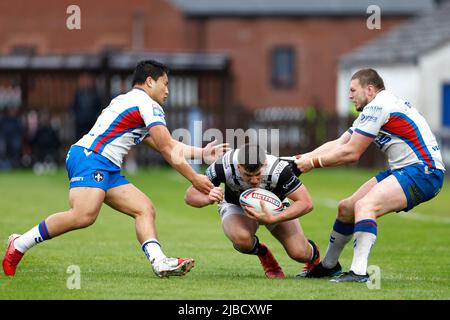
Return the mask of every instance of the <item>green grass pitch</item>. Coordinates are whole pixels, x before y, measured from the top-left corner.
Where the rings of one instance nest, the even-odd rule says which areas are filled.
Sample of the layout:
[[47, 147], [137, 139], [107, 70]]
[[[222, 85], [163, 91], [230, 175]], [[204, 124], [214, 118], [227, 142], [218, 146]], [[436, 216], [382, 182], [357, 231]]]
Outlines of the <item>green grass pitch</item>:
[[[182, 201], [188, 183], [171, 168], [155, 168], [127, 178], [151, 198], [157, 210], [158, 235], [166, 254], [172, 256], [188, 256], [196, 259], [196, 266], [187, 276], [159, 279], [153, 273], [135, 238], [134, 221], [104, 205], [98, 219], [94, 225], [86, 229], [75, 231], [39, 245], [28, 252], [21, 263], [15, 277], [0, 276], [0, 299], [142, 299], [173, 300], [196, 299], [202, 300], [255, 299], [259, 300], [344, 299], [450, 299], [450, 192], [448, 179], [440, 194], [434, 199], [415, 208], [411, 214], [391, 214], [378, 220], [378, 238], [370, 256], [369, 265], [377, 265], [381, 271], [381, 288], [371, 290], [364, 284], [337, 284], [321, 279], [296, 279], [295, 275], [303, 266], [288, 258], [280, 244], [262, 227], [258, 232], [261, 241], [268, 244], [284, 269], [287, 279], [266, 280], [257, 257], [237, 253], [223, 234], [216, 206], [199, 209], [189, 207]], [[66, 173], [61, 171], [54, 175], [36, 176], [27, 171], [0, 173], [0, 240], [5, 241], [10, 233], [21, 233], [36, 225], [51, 213], [67, 210], [68, 192]], [[301, 177], [314, 199], [315, 209], [300, 220], [306, 235], [316, 241], [324, 254], [327, 246], [329, 234], [335, 218], [337, 200], [348, 196], [361, 184], [373, 175], [375, 171], [340, 168], [314, 171]], [[67, 273], [69, 266], [80, 267], [80, 289], [68, 289], [67, 284], [73, 274]], [[352, 249], [350, 244], [344, 251], [340, 261], [346, 271], [351, 263]]]

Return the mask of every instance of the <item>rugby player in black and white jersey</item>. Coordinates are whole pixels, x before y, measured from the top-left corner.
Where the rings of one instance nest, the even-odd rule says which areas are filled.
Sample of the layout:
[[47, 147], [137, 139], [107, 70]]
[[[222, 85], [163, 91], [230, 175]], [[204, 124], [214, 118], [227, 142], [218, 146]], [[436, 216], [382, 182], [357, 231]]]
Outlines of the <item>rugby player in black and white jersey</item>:
[[[194, 207], [203, 207], [211, 204], [218, 203], [218, 209], [222, 222], [224, 233], [230, 240], [237, 251], [258, 256], [268, 278], [284, 278], [285, 274], [270, 250], [265, 244], [260, 242], [256, 235], [259, 225], [264, 225], [283, 246], [290, 258], [298, 262], [305, 263], [304, 272], [309, 270], [321, 260], [317, 245], [305, 237], [298, 218], [310, 212], [313, 208], [312, 200], [306, 188], [294, 173], [291, 164], [265, 152], [258, 144], [246, 144], [238, 149], [229, 151], [208, 167], [205, 174], [215, 186], [208, 195], [203, 194], [196, 189], [190, 187], [187, 191], [185, 197], [186, 203]], [[277, 195], [287, 206], [282, 213], [274, 215], [262, 204], [262, 212], [244, 209], [239, 205], [239, 197], [242, 192], [251, 188], [260, 188], [268, 190]], [[225, 184], [225, 192], [220, 186], [221, 182]], [[293, 201], [290, 206], [288, 198]]]

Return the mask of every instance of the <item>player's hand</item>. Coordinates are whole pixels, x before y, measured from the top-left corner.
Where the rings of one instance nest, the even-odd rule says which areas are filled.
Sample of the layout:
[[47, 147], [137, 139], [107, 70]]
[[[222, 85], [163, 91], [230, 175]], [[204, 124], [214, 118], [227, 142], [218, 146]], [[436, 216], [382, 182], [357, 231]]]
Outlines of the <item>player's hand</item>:
[[196, 174], [194, 178], [193, 178], [191, 182], [194, 188], [196, 188], [196, 189], [204, 194], [209, 195], [209, 194], [211, 190], [214, 186], [210, 180], [204, 175]]
[[298, 158], [294, 161], [297, 166], [297, 168], [302, 172], [300, 173], [305, 173], [313, 169], [312, 163], [311, 162], [311, 158], [303, 155], [299, 158]]
[[215, 187], [210, 191], [209, 195], [209, 199], [211, 204], [214, 203], [218, 203], [222, 201], [223, 201], [224, 196], [224, 192], [222, 188], [218, 187]]
[[289, 164], [294, 174], [298, 177], [302, 174], [302, 172], [296, 165], [295, 160], [299, 159], [303, 156], [300, 154], [298, 154], [293, 156], [295, 161], [289, 162]]
[[228, 143], [217, 144], [217, 140], [215, 138], [215, 140], [209, 143], [203, 148], [202, 153], [203, 159], [206, 164], [210, 164], [217, 160], [217, 158], [224, 154], [225, 153], [230, 150], [230, 147]]
[[246, 208], [244, 209], [248, 217], [259, 222], [259, 224], [265, 225], [274, 223], [274, 216], [272, 212], [268, 209], [263, 201], [260, 201], [261, 208], [261, 212], [257, 212], [254, 210], [250, 208]]

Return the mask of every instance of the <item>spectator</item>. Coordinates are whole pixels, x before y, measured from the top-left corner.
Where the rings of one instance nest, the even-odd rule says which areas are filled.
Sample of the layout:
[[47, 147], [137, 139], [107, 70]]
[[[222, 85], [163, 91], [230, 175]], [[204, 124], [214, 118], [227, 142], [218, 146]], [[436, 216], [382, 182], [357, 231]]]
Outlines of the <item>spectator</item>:
[[87, 73], [82, 73], [79, 78], [78, 83], [78, 88], [75, 94], [74, 101], [72, 106], [75, 122], [75, 132], [76, 136], [74, 140], [78, 140], [92, 128], [102, 108], [100, 98], [95, 85], [95, 80], [93, 76]]
[[35, 163], [34, 169], [40, 173], [42, 168], [47, 169], [55, 168], [58, 161], [58, 152], [60, 145], [60, 140], [57, 132], [51, 125], [51, 119], [49, 113], [45, 112], [40, 115], [39, 126], [33, 137], [30, 142]]
[[0, 169], [8, 169], [20, 167], [21, 162], [22, 144], [22, 124], [20, 119], [19, 108], [15, 107], [9, 107], [4, 110], [2, 117], [0, 114]]

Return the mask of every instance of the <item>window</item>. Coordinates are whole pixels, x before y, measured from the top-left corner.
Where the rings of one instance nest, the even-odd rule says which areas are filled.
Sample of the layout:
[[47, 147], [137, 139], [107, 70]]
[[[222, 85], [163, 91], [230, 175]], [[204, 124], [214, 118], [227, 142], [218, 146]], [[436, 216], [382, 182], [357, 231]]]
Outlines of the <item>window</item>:
[[272, 50], [271, 57], [271, 81], [273, 86], [279, 88], [289, 88], [293, 87], [295, 78], [295, 55], [293, 47], [277, 47]]
[[450, 128], [450, 83], [444, 83], [443, 86], [442, 113], [442, 123], [443, 127], [448, 128]]
[[13, 55], [32, 55], [36, 54], [36, 47], [32, 45], [17, 45], [12, 48], [10, 52]]

